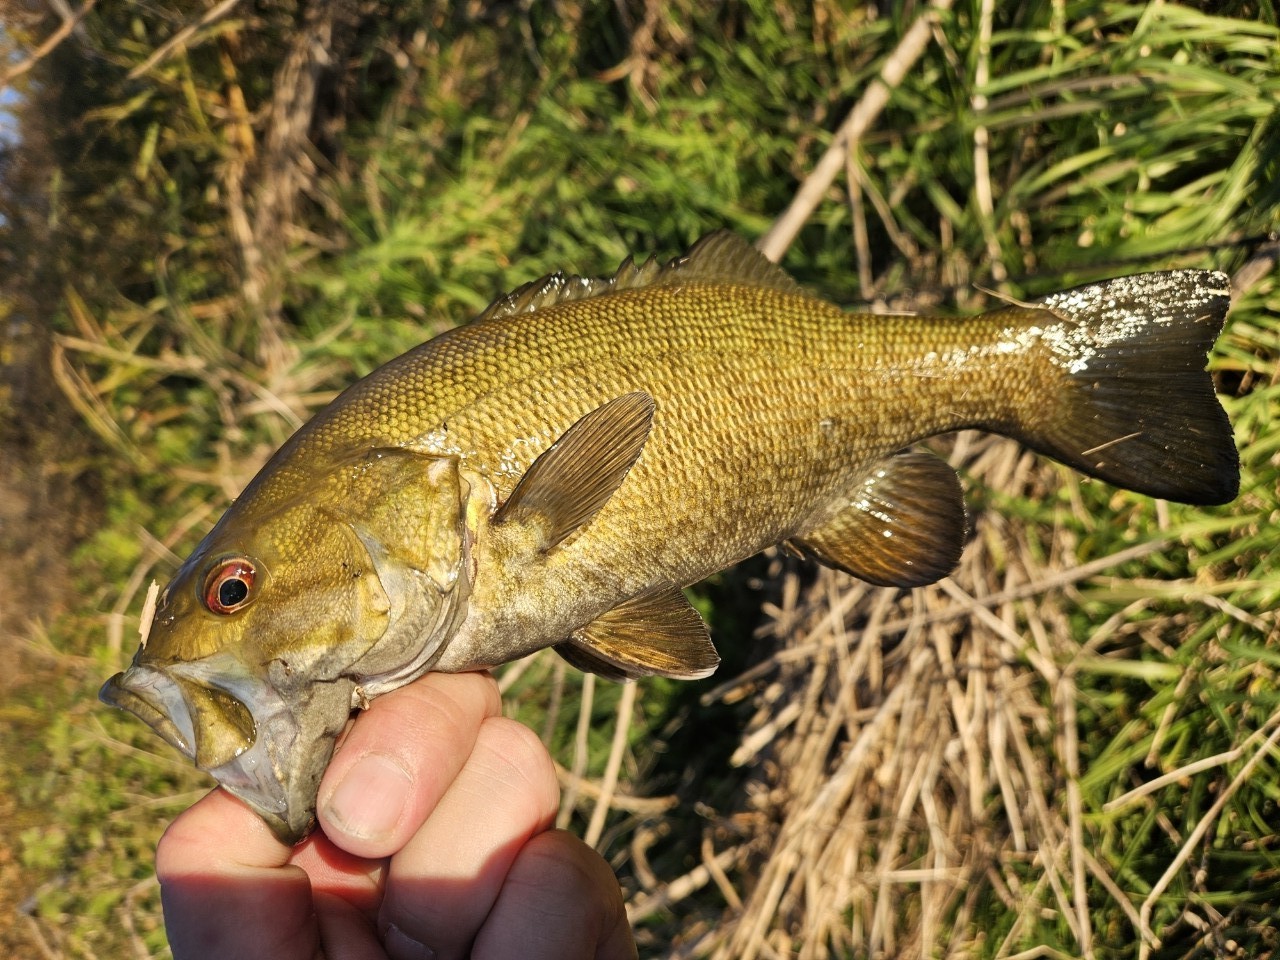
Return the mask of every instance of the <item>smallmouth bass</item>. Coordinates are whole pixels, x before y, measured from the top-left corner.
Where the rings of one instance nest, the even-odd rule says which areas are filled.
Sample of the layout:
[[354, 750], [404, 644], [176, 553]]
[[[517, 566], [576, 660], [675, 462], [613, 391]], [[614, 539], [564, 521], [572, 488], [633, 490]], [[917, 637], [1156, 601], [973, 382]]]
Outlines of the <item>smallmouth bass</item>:
[[961, 320], [848, 313], [808, 292], [739, 237], [721, 231], [669, 263], [628, 261], [609, 279], [553, 275], [497, 300], [476, 320], [413, 349], [351, 386], [284, 444], [181, 566], [159, 598], [147, 638], [128, 669], [106, 681], [101, 698], [134, 713], [261, 815], [284, 841], [298, 841], [312, 829], [318, 783], [351, 711], [431, 670], [461, 671], [493, 667], [551, 645], [576, 667], [616, 679], [653, 675], [695, 679], [714, 671], [719, 656], [680, 589], [774, 544], [784, 543], [866, 581], [905, 588], [935, 582], [955, 567], [965, 540], [966, 517], [959, 480], [947, 463], [910, 445], [932, 435], [972, 427], [1007, 435], [1090, 476], [1142, 493], [1195, 504], [1225, 504], [1238, 492], [1238, 456], [1204, 362], [1229, 308], [1229, 280], [1220, 273], [1192, 270], [1126, 276]]

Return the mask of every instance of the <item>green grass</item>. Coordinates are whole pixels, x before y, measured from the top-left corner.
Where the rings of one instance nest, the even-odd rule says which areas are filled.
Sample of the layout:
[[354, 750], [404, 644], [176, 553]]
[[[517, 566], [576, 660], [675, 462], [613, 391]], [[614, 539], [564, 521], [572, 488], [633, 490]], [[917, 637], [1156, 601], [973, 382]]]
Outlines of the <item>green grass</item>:
[[[267, 455], [342, 385], [482, 308], [495, 295], [553, 269], [604, 274], [630, 252], [673, 254], [720, 225], [758, 237], [784, 208], [920, 9], [820, 2], [802, 10], [763, 0], [709, 6], [678, 0], [660, 4], [518, 5], [480, 12], [403, 3], [342, 26], [315, 117], [307, 183], [279, 221], [254, 216], [281, 186], [265, 173], [273, 75], [297, 32], [288, 8], [233, 12], [134, 80], [125, 75], [203, 8], [177, 3], [101, 10], [29, 76], [26, 159], [7, 169], [3, 245], [19, 264], [10, 309], [56, 338], [55, 369], [92, 453], [62, 467], [93, 479], [96, 528], [76, 545], [65, 611], [19, 650], [29, 678], [8, 697], [1, 769], [17, 825], [9, 832], [38, 931], [56, 957], [165, 955], [150, 853], [163, 826], [206, 783], [138, 724], [95, 704], [96, 687], [127, 658], [147, 581], [166, 577]], [[906, 954], [998, 956], [1046, 945], [1074, 957], [1083, 947], [1040, 862], [1015, 847], [1013, 821], [1043, 841], [1062, 823], [1077, 831], [1114, 886], [1085, 870], [1081, 882], [1097, 956], [1140, 956], [1134, 917], [1199, 823], [1209, 826], [1149, 910], [1162, 958], [1275, 953], [1280, 880], [1276, 746], [1262, 746], [1280, 710], [1280, 493], [1280, 290], [1274, 268], [1241, 297], [1211, 361], [1235, 427], [1244, 473], [1241, 499], [1214, 511], [1161, 506], [1040, 464], [1014, 477], [1004, 461], [962, 460], [977, 523], [964, 590], [994, 592], [1159, 538], [1163, 546], [1092, 577], [994, 606], [1020, 644], [973, 616], [946, 621], [954, 649], [916, 627], [863, 635], [885, 599], [821, 578], [796, 611], [820, 619], [832, 597], [855, 596], [832, 676], [857, 677], [871, 711], [893, 692], [851, 662], [884, 655], [886, 676], [917, 678], [921, 712], [946, 682], [976, 698], [986, 670], [1014, 688], [1034, 769], [1011, 747], [1008, 775], [1045, 799], [1049, 821], [1009, 807], [993, 765], [962, 768], [964, 716], [936, 703], [939, 740], [956, 742], [928, 804], [869, 779], [867, 850], [898, 849], [897, 866], [930, 867], [946, 853], [928, 829], [939, 807], [987, 811], [956, 828], [955, 850], [987, 851], [992, 873], [956, 854], [969, 888], [933, 903], [912, 883], [889, 890], [902, 904], [872, 935], [866, 900], [847, 909], [833, 952], [855, 956], [889, 927]], [[1280, 198], [1280, 36], [1271, 4], [1227, 4], [1216, 17], [1174, 4], [997, 4], [984, 85], [977, 87], [979, 2], [954, 7], [852, 157], [858, 204], [841, 177], [827, 192], [783, 262], [800, 278], [839, 302], [973, 310], [983, 287], [1023, 297], [1099, 276], [1173, 266], [1241, 267], [1251, 250], [1237, 241], [1275, 229]], [[719, 678], [697, 685], [646, 683], [629, 731], [622, 790], [671, 800], [666, 810], [618, 806], [608, 816], [603, 847], [633, 894], [650, 893], [637, 844], [662, 883], [698, 867], [705, 837], [719, 850], [756, 838], [729, 878], [748, 904], [788, 810], [762, 800], [789, 780], [775, 758], [802, 754], [805, 720], [778, 735], [761, 762], [732, 768], [727, 758], [789, 702], [768, 685], [803, 691], [815, 660], [775, 665], [733, 702], [698, 698], [789, 642], [752, 638], [791, 561], [728, 574], [696, 592], [727, 658]], [[619, 689], [595, 684], [585, 755], [576, 744], [582, 680], [542, 657], [508, 691], [509, 708], [545, 735], [559, 762], [599, 779], [608, 758]], [[734, 935], [736, 916], [713, 882], [643, 921], [646, 953]], [[801, 951], [803, 917], [792, 902], [776, 915], [775, 949]], [[892, 599], [886, 622], [956, 601], [938, 592]], [[896, 807], [874, 803], [898, 795], [919, 838], [893, 849]], [[1141, 784], [1187, 767], [1191, 772], [1113, 807]], [[568, 821], [585, 830], [594, 802], [584, 793]], [[22, 416], [6, 390], [0, 420]], [[983, 181], [976, 132], [989, 137]], [[972, 729], [1005, 722], [993, 707]], [[817, 701], [837, 710], [835, 681]]]

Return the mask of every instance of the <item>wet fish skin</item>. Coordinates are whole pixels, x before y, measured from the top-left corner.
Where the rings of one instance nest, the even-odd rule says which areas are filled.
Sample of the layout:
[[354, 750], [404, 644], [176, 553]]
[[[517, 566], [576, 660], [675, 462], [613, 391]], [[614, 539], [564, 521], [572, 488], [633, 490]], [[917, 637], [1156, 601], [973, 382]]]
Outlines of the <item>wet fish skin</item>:
[[552, 276], [499, 300], [476, 321], [411, 350], [348, 389], [282, 447], [185, 562], [160, 597], [148, 641], [129, 669], [106, 682], [102, 699], [133, 711], [266, 818], [282, 838], [296, 841], [313, 825], [316, 787], [349, 711], [431, 669], [457, 671], [490, 667], [552, 645], [575, 665], [612, 677], [707, 675], [719, 660], [681, 588], [775, 543], [788, 542], [821, 561], [876, 583], [909, 587], [945, 577], [958, 559], [967, 524], [958, 478], [941, 460], [906, 448], [931, 435], [971, 426], [1009, 435], [1094, 477], [1155, 496], [1206, 504], [1232, 500], [1238, 485], [1238, 455], [1203, 364], [1229, 306], [1227, 277], [1206, 271], [1177, 271], [1121, 278], [963, 320], [849, 314], [810, 294], [734, 235], [719, 232], [670, 265], [628, 263], [607, 280]]

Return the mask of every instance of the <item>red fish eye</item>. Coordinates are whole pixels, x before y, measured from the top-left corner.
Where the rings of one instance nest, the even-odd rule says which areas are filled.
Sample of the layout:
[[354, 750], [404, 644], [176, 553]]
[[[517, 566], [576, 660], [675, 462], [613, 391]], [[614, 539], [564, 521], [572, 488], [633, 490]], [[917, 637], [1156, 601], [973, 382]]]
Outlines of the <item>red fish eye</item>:
[[232, 614], [243, 608], [252, 598], [257, 574], [254, 565], [246, 558], [232, 558], [215, 565], [206, 578], [203, 594], [204, 603], [211, 612], [218, 614]]

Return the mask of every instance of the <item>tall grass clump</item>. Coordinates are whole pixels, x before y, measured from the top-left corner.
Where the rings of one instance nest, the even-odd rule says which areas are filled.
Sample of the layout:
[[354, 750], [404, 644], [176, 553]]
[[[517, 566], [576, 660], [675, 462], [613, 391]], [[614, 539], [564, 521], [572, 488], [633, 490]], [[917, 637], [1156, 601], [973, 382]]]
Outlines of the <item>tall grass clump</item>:
[[[629, 253], [674, 253], [721, 225], [779, 243], [788, 269], [829, 298], [879, 309], [977, 310], [991, 297], [1026, 298], [1081, 281], [1145, 269], [1209, 265], [1235, 274], [1236, 300], [1211, 364], [1242, 451], [1242, 496], [1225, 508], [1186, 509], [1088, 482], [1005, 441], [966, 434], [934, 442], [966, 480], [974, 531], [957, 574], [928, 589], [885, 591], [776, 555], [750, 562], [695, 589], [726, 664], [702, 684], [595, 682], [547, 653], [507, 667], [499, 675], [509, 710], [541, 733], [561, 768], [563, 824], [589, 837], [620, 874], [643, 956], [1263, 957], [1278, 950], [1280, 699], [1280, 441], [1280, 291], [1272, 246], [1280, 191], [1280, 30], [1269, 5], [1224, 4], [1213, 14], [1174, 4], [944, 2], [920, 5], [741, 3], [200, 5], [99, 5], [15, 82], [24, 142], [8, 151], [0, 239], [15, 273], [5, 347], [35, 330], [33, 360], [65, 407], [58, 429], [80, 439], [72, 457], [34, 446], [48, 475], [75, 476], [84, 514], [57, 616], [35, 616], [11, 639], [21, 669], [0, 719], [25, 748], [4, 751], [0, 836], [18, 864], [0, 946], [59, 958], [166, 954], [150, 854], [163, 825], [209, 784], [135, 722], [96, 705], [95, 687], [128, 657], [146, 583], [164, 579], [276, 446], [349, 381], [480, 310], [495, 295], [553, 269], [605, 274]], [[61, 26], [57, 14], [24, 9], [18, 55]], [[21, 436], [22, 391], [0, 392], [5, 444]]]

